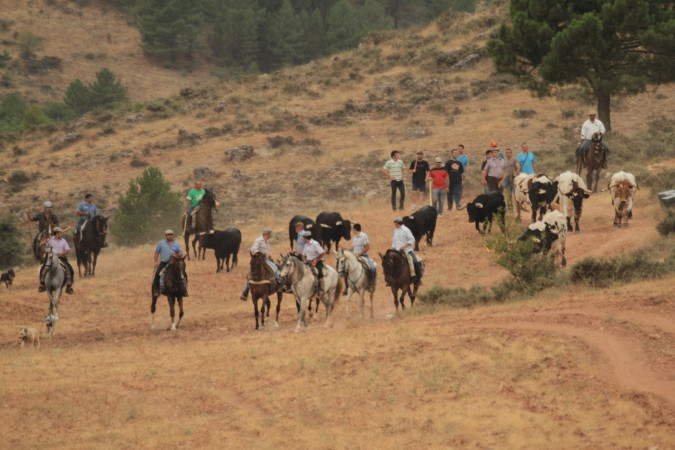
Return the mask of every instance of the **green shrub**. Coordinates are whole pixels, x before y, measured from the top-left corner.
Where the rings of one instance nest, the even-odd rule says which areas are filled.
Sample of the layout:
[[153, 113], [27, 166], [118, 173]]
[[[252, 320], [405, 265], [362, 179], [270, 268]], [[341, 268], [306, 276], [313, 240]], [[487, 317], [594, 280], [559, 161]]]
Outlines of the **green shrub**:
[[71, 120], [76, 117], [76, 114], [71, 110], [66, 107], [63, 103], [57, 102], [52, 102], [45, 107], [44, 111], [47, 116], [52, 120], [56, 122], [62, 122]]
[[668, 236], [672, 232], [675, 236], [675, 209], [669, 208], [665, 217], [657, 224], [656, 228], [659, 233], [664, 236]]
[[24, 116], [23, 124], [23, 128], [28, 128], [32, 126], [43, 125], [41, 124], [49, 123], [49, 119], [42, 109], [37, 105], [32, 105], [27, 108], [26, 113]]
[[668, 259], [663, 263], [652, 258], [646, 249], [642, 249], [635, 252], [617, 257], [613, 259], [599, 259], [592, 257], [586, 257], [572, 266], [571, 275], [572, 281], [576, 283], [584, 283], [594, 287], [605, 288], [616, 282], [629, 282], [635, 280], [657, 278], [672, 270], [672, 265]]
[[22, 255], [22, 249], [20, 232], [15, 223], [16, 219], [10, 215], [0, 215], [0, 236], [3, 236], [0, 240], [0, 269], [5, 269], [21, 264]]
[[130, 181], [126, 194], [119, 199], [119, 208], [115, 214], [111, 223], [111, 232], [119, 245], [130, 246], [141, 244], [147, 242], [155, 236], [161, 236], [166, 228], [178, 229], [183, 211], [182, 195], [171, 191], [170, 184], [164, 178], [161, 171], [155, 167], [150, 167], [144, 171], [140, 177]]
[[494, 295], [488, 290], [478, 285], [474, 285], [468, 290], [461, 288], [445, 288], [438, 286], [434, 286], [419, 295], [420, 300], [425, 303], [440, 305], [445, 305], [458, 308], [475, 306], [481, 304], [485, 304], [494, 300]]

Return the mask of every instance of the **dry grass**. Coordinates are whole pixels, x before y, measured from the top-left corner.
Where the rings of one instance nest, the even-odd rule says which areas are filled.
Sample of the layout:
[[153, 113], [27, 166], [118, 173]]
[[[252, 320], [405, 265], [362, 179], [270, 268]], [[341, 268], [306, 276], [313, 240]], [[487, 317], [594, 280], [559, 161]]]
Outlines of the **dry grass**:
[[[20, 169], [37, 176], [20, 193], [0, 185], [0, 211], [13, 213], [50, 199], [66, 224], [76, 223], [72, 211], [86, 190], [92, 192], [109, 213], [141, 169], [130, 166], [134, 156], [160, 168], [175, 190], [188, 191], [195, 167], [208, 166], [214, 174], [205, 184], [215, 189], [223, 208], [216, 219], [217, 228], [239, 227], [244, 235], [239, 267], [229, 274], [215, 274], [213, 256], [189, 263], [190, 293], [180, 331], [149, 330], [149, 283], [154, 243], [126, 250], [113, 245], [102, 252], [95, 279], [76, 280], [76, 295], [64, 297], [54, 338], [43, 340], [43, 351], [19, 350], [16, 333], [19, 326], [42, 326], [47, 296], [35, 293], [36, 275], [33, 263], [19, 270], [12, 291], [0, 291], [0, 356], [2, 380], [0, 433], [11, 447], [99, 448], [176, 447], [417, 448], [484, 447], [627, 448], [650, 447], [669, 448], [675, 440], [673, 409], [673, 277], [600, 290], [581, 287], [551, 289], [534, 299], [455, 312], [418, 304], [414, 314], [395, 314], [392, 297], [380, 275], [375, 300], [375, 321], [359, 322], [354, 298], [351, 317], [345, 317], [344, 300], [335, 308], [335, 327], [326, 330], [313, 320], [306, 334], [294, 335], [295, 303], [285, 295], [279, 328], [255, 333], [252, 305], [238, 300], [248, 262], [245, 249], [265, 225], [274, 229], [273, 255], [288, 251], [287, 220], [295, 214], [313, 215], [332, 209], [364, 225], [375, 254], [389, 247], [393, 228], [386, 180], [379, 170], [392, 149], [401, 150], [407, 163], [418, 148], [447, 159], [450, 149], [463, 142], [473, 162], [465, 202], [479, 192], [476, 167], [491, 140], [513, 148], [526, 139], [535, 153], [551, 151], [570, 139], [563, 130], [577, 119], [560, 120], [562, 110], [585, 110], [588, 106], [567, 100], [537, 99], [515, 88], [472, 97], [470, 81], [486, 79], [493, 69], [487, 60], [459, 73], [430, 73], [416, 63], [394, 64], [384, 71], [371, 70], [377, 63], [362, 54], [379, 50], [381, 63], [407, 52], [405, 41], [413, 34], [432, 39], [437, 29], [431, 25], [387, 42], [252, 80], [209, 85], [205, 95], [189, 100], [175, 96], [179, 111], [168, 118], [126, 123], [127, 113], [114, 114], [109, 121], [77, 129], [83, 139], [55, 153], [52, 142], [66, 131], [30, 133], [17, 143], [26, 155], [2, 154], [5, 174]], [[51, 10], [45, 22], [33, 2], [9, 1], [18, 27], [39, 27], [49, 33], [44, 54], [64, 54], [64, 72], [52, 78], [55, 86], [96, 71], [90, 66], [78, 66], [65, 44], [91, 37], [91, 52], [115, 55], [114, 73], [121, 75], [134, 100], [168, 97], [186, 84], [207, 84], [199, 72], [185, 78], [139, 61], [138, 39], [109, 12], [105, 16], [88, 7], [81, 27], [69, 26], [74, 34], [60, 41], [47, 25], [80, 20]], [[493, 286], [508, 274], [493, 262], [463, 211], [451, 211], [439, 220], [433, 248], [420, 244], [427, 269], [423, 290], [436, 285], [447, 287]], [[567, 255], [570, 264], [587, 255], [601, 257], [660, 242], [654, 226], [661, 212], [655, 200], [640, 190], [629, 230], [612, 228], [613, 213], [607, 193], [592, 196], [584, 205], [581, 234], [568, 236]], [[644, 129], [655, 115], [675, 116], [672, 85], [625, 100], [613, 116], [613, 127], [629, 137]], [[413, 93], [399, 83], [405, 73], [426, 90], [434, 78], [440, 83], [429, 101], [444, 99], [447, 113], [430, 113], [427, 103], [409, 106]], [[312, 125], [310, 119], [343, 110], [349, 100], [357, 108], [378, 104], [385, 109], [350, 113], [333, 125]], [[433, 45], [446, 52], [487, 38], [467, 33], [441, 36]], [[266, 138], [277, 135], [320, 141], [319, 151], [300, 145], [271, 149]], [[243, 144], [254, 145], [256, 157], [236, 164], [225, 161], [223, 151]], [[289, 115], [302, 124], [273, 132], [256, 132], [259, 125]], [[160, 298], [157, 317], [161, 329], [169, 326], [167, 302]], [[97, 48], [108, 27], [118, 31], [110, 48]], [[470, 98], [457, 102], [443, 95], [465, 86]], [[536, 110], [525, 129], [513, 109]], [[202, 136], [195, 144], [178, 141], [180, 129]], [[205, 130], [230, 125], [233, 131], [207, 139]], [[432, 133], [422, 139], [407, 139], [408, 129], [425, 129]], [[466, 15], [452, 19], [482, 32]], [[450, 125], [445, 124], [455, 107], [462, 109]], [[249, 179], [232, 180], [233, 168]], [[381, 83], [389, 83], [393, 93], [384, 95]], [[223, 100], [224, 111], [213, 110]], [[115, 134], [100, 134], [111, 126]]]

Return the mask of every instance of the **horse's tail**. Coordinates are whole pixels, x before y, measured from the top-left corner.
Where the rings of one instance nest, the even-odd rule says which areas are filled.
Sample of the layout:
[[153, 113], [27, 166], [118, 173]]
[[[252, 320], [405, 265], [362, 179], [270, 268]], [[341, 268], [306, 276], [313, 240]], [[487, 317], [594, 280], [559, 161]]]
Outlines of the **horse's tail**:
[[344, 285], [344, 281], [343, 277], [338, 275], [338, 279], [337, 283], [333, 297], [333, 308], [335, 308], [335, 305], [338, 303], [342, 293], [345, 287]]

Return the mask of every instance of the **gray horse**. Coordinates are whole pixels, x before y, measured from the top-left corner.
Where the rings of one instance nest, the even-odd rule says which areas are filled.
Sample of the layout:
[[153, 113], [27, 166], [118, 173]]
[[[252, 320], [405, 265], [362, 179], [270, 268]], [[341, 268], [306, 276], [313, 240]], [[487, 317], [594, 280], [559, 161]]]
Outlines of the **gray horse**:
[[62, 292], [66, 279], [66, 272], [59, 259], [56, 250], [51, 248], [46, 251], [44, 268], [47, 270], [45, 278], [45, 285], [49, 300], [49, 313], [45, 318], [48, 334], [51, 337], [54, 331], [56, 321], [59, 319], [58, 312], [58, 308]]
[[[295, 257], [291, 255], [287, 255], [283, 257], [279, 267], [279, 274], [281, 278], [287, 280], [291, 286], [296, 298], [299, 302], [298, 317], [295, 332], [306, 331], [307, 323], [305, 317], [307, 302], [313, 298], [318, 297], [318, 282], [309, 265], [305, 264]], [[328, 265], [324, 265], [324, 282], [326, 295], [320, 297], [326, 308], [326, 321], [324, 326], [327, 327], [331, 325], [330, 316], [335, 302], [339, 301], [339, 297], [342, 291], [342, 280], [334, 269]]]
[[364, 316], [364, 309], [365, 295], [366, 291], [370, 293], [370, 318], [374, 320], [373, 302], [373, 298], [376, 285], [375, 280], [369, 276], [370, 268], [366, 269], [363, 264], [354, 253], [348, 250], [341, 249], [334, 253], [336, 257], [338, 275], [342, 278], [346, 275], [348, 293], [346, 303], [346, 313], [349, 314], [349, 301], [354, 293], [358, 293], [360, 297], [360, 319], [363, 320]]

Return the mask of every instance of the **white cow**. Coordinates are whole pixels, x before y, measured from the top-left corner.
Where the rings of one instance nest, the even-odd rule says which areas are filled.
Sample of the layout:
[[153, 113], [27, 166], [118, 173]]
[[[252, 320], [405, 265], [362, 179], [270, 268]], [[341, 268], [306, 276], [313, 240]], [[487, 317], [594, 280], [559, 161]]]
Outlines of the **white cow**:
[[542, 252], [546, 255], [552, 248], [555, 252], [555, 256], [561, 253], [561, 266], [566, 266], [565, 252], [567, 228], [567, 218], [560, 212], [556, 210], [549, 212], [543, 216], [542, 220], [536, 222], [529, 225], [527, 229], [520, 239], [524, 241], [530, 238], [535, 242], [535, 252], [538, 253]]
[[632, 209], [634, 196], [639, 187], [633, 174], [621, 171], [612, 175], [608, 186], [611, 196], [615, 212], [614, 226], [619, 227], [623, 224], [624, 228], [628, 226], [628, 219], [632, 217]]
[[559, 175], [555, 178], [558, 182], [558, 196], [563, 214], [567, 219], [567, 224], [568, 230], [572, 230], [571, 219], [571, 209], [574, 208], [574, 217], [575, 223], [574, 232], [580, 232], [579, 222], [582, 210], [583, 199], [588, 198], [592, 192], [587, 189], [586, 183], [578, 174], [568, 171]]
[[538, 176], [534, 174], [529, 174], [521, 173], [513, 179], [514, 186], [514, 194], [517, 216], [517, 220], [520, 221], [520, 214], [523, 207], [526, 204], [530, 205], [529, 190], [532, 186], [533, 180]]

